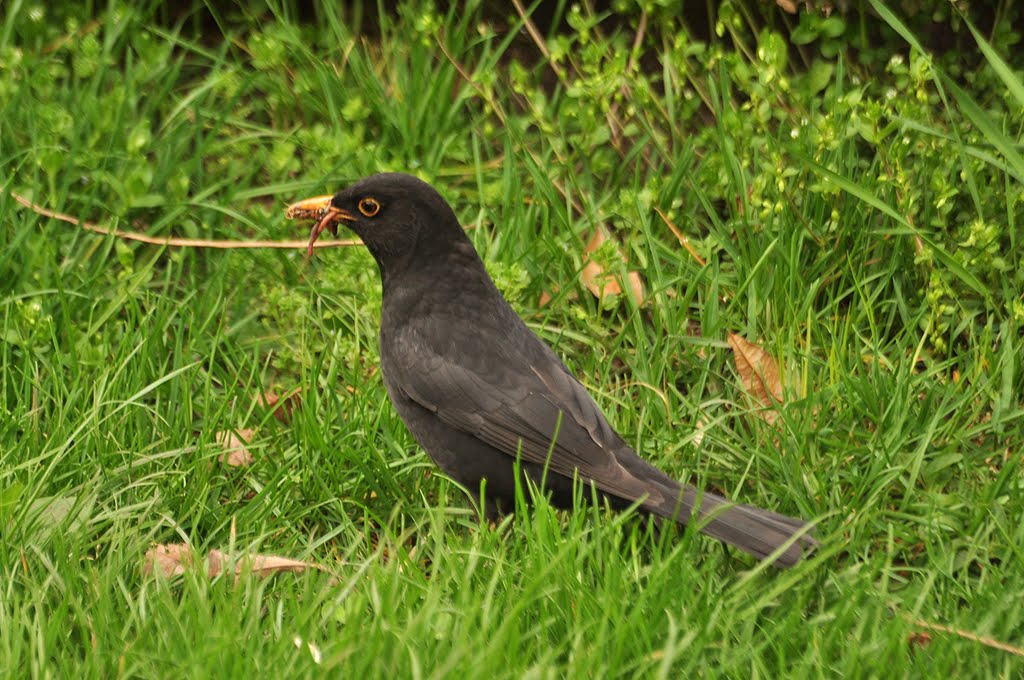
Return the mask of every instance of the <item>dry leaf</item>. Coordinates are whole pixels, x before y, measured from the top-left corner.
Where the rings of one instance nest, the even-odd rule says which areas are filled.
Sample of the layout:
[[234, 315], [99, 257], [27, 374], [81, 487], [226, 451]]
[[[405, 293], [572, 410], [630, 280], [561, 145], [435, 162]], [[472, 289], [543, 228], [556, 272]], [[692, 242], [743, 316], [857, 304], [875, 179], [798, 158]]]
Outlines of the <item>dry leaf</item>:
[[[146, 553], [142, 570], [144, 575], [157, 574], [167, 577], [184, 574], [193, 563], [194, 553], [187, 544], [161, 544], [153, 547]], [[270, 555], [253, 554], [238, 556], [234, 562], [234, 574], [236, 578], [248, 569], [256, 577], [265, 578], [281, 572], [299, 573], [308, 569], [324, 570], [319, 565], [289, 558]], [[231, 563], [229, 556], [218, 550], [212, 550], [204, 561], [207, 574], [211, 578], [224, 573]]]
[[730, 333], [728, 339], [729, 345], [733, 349], [736, 367], [745, 388], [754, 399], [768, 410], [759, 411], [758, 415], [770, 424], [774, 423], [780, 414], [774, 408], [784, 401], [779, 369], [773, 357], [761, 348], [736, 334]]
[[[542, 291], [538, 299], [538, 307], [545, 307], [551, 302], [555, 295], [559, 295], [561, 291], [557, 285], [552, 287], [551, 291]], [[575, 289], [568, 291], [564, 296], [565, 300], [573, 301], [579, 299]]]
[[[583, 251], [584, 266], [581, 272], [581, 279], [585, 286], [597, 297], [602, 300], [608, 297], [619, 296], [623, 291], [617, 276], [613, 273], [605, 272], [601, 265], [591, 259], [590, 255], [599, 249], [609, 238], [603, 227], [597, 227]], [[631, 294], [638, 305], [643, 305], [645, 293], [643, 282], [638, 272], [630, 271], [627, 275]], [[628, 260], [618, 247], [616, 249], [623, 263], [628, 264]]]
[[[247, 569], [254, 575], [260, 578], [265, 578], [281, 572], [287, 572], [300, 573], [308, 569], [320, 569], [319, 565], [289, 558], [271, 555], [253, 554], [240, 556], [235, 559], [235, 575], [239, 576]], [[226, 569], [230, 562], [229, 556], [218, 550], [212, 550], [207, 559], [207, 567], [208, 575], [212, 577], [220, 574]]]
[[146, 552], [142, 570], [144, 575], [148, 576], [154, 572], [166, 577], [183, 574], [192, 561], [192, 552], [186, 544], [165, 544], [155, 546]]
[[241, 429], [237, 431], [219, 431], [215, 436], [216, 441], [223, 446], [224, 452], [218, 457], [218, 461], [232, 467], [239, 467], [251, 464], [255, 459], [247, 447], [248, 442], [252, 440], [255, 433], [253, 429]]
[[256, 397], [256, 402], [260, 407], [268, 409], [274, 409], [273, 414], [276, 419], [281, 422], [287, 424], [291, 422], [293, 412], [301, 406], [301, 388], [297, 388], [284, 394], [283, 396], [274, 391], [268, 391]]
[[782, 9], [788, 13], [793, 14], [797, 14], [797, 7], [795, 3], [791, 0], [776, 0], [776, 4]]

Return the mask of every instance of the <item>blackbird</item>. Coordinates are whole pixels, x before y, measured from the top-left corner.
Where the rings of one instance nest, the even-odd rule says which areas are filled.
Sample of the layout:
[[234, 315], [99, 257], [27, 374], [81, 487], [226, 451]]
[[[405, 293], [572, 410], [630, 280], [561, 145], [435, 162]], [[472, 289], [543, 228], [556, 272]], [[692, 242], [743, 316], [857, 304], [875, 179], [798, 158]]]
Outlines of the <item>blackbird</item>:
[[487, 501], [507, 509], [514, 506], [517, 458], [521, 473], [541, 485], [557, 507], [572, 507], [576, 477], [617, 510], [639, 501], [641, 511], [685, 525], [697, 513], [700, 531], [761, 558], [774, 555], [775, 566], [793, 566], [817, 544], [806, 522], [752, 506], [733, 503], [720, 496], [679, 483], [637, 455], [609, 423], [593, 399], [551, 348], [530, 330], [497, 289], [448, 202], [430, 185], [410, 175], [389, 173], [370, 176], [334, 195], [305, 200], [288, 207], [288, 218], [314, 220], [308, 251], [326, 228], [336, 234], [341, 223], [360, 237], [379, 266], [383, 295], [379, 342], [383, 379], [392, 404], [416, 440], [445, 473], [470, 489], [479, 489], [482, 480]]

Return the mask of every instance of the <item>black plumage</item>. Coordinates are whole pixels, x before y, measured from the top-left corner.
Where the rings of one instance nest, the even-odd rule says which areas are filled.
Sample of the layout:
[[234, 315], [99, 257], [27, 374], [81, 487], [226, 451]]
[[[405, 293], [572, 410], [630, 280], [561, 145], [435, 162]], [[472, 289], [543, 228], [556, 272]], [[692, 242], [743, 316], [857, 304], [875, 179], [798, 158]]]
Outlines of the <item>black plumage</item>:
[[514, 463], [519, 455], [522, 470], [539, 484], [546, 465], [545, 490], [555, 504], [564, 507], [573, 504], [573, 477], [591, 485], [614, 507], [623, 508], [641, 499], [640, 509], [661, 518], [687, 523], [698, 505], [702, 531], [763, 559], [789, 541], [793, 542], [775, 559], [778, 566], [792, 566], [816, 544], [805, 522], [752, 506], [733, 503], [720, 496], [677, 482], [638, 456], [613, 429], [590, 395], [549, 347], [529, 329], [496, 288], [448, 203], [428, 184], [404, 174], [382, 174], [370, 176], [333, 196], [307, 200], [289, 208], [289, 217], [316, 219], [309, 248], [324, 229], [344, 224], [359, 235], [379, 265], [383, 289], [380, 347], [383, 378], [391, 401], [414, 437], [444, 472], [473, 490], [485, 479], [488, 501], [509, 508], [515, 495]]

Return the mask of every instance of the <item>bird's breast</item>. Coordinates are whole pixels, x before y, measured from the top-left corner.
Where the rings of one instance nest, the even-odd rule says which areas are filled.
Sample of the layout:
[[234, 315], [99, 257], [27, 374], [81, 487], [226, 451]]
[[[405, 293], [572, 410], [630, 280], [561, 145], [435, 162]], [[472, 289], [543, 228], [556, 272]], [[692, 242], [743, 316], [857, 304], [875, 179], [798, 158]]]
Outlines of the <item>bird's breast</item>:
[[450, 286], [451, 278], [432, 284], [424, 283], [417, 286], [401, 286], [392, 291], [385, 291], [380, 328], [380, 344], [382, 365], [385, 375], [401, 370], [415, 370], [418, 362], [429, 362], [431, 358], [451, 361], [466, 368], [483, 370], [494, 369], [494, 364], [524, 355], [530, 341], [537, 341], [493, 285], [473, 285], [463, 277], [461, 286]]

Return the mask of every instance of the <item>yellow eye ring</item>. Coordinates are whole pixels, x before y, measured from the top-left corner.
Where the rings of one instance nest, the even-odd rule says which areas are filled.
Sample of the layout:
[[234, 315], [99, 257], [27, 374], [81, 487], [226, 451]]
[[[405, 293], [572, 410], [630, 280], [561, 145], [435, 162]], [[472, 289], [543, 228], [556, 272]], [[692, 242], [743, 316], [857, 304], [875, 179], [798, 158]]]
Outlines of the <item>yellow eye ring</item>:
[[380, 210], [380, 205], [377, 200], [370, 198], [364, 198], [359, 201], [358, 206], [359, 211], [366, 217], [374, 217]]

